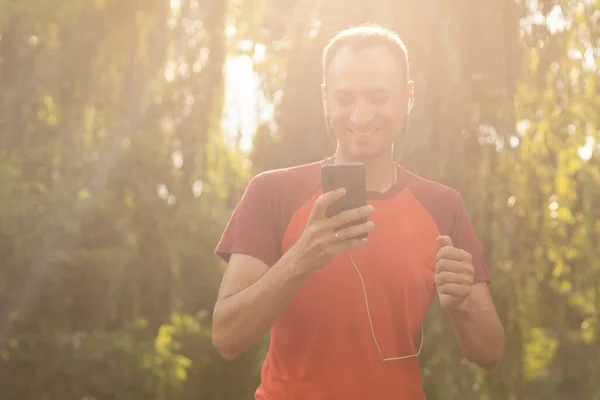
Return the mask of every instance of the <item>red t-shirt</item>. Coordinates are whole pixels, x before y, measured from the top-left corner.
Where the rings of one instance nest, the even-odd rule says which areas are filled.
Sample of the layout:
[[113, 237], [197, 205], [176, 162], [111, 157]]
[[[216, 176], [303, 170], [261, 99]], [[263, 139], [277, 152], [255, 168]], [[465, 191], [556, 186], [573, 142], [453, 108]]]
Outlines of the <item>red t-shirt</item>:
[[[336, 256], [329, 265], [312, 273], [273, 325], [268, 353], [263, 365], [260, 385], [255, 394], [256, 400], [424, 400], [418, 361], [416, 357], [382, 362], [374, 342], [365, 304], [361, 281], [347, 254], [343, 253]], [[415, 354], [420, 340], [417, 336], [426, 311], [435, 294], [434, 275], [438, 245], [435, 238], [441, 234], [450, 236], [454, 245], [471, 253], [475, 270], [475, 281], [490, 281], [480, 248], [459, 193], [450, 188], [417, 176], [398, 165], [398, 181], [387, 193], [368, 192], [368, 202], [376, 209], [369, 218], [376, 224], [365, 246], [351, 252], [364, 280], [374, 329], [384, 358], [398, 357]], [[226, 261], [232, 253], [242, 253], [258, 258], [271, 267], [298, 240], [305, 227], [315, 201], [322, 192], [320, 170], [323, 163], [330, 162], [329, 158], [319, 162], [261, 173], [250, 182], [217, 247], [216, 253]]]

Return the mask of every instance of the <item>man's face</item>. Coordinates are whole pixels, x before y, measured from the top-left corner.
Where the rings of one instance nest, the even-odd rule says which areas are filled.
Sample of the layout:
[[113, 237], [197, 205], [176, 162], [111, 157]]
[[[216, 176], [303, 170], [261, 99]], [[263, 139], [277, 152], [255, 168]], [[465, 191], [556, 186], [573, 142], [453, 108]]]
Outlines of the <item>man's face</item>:
[[399, 64], [390, 51], [382, 46], [373, 46], [356, 51], [348, 47], [342, 48], [334, 57], [329, 65], [326, 84], [323, 88], [323, 97], [326, 115], [329, 115], [332, 132], [337, 139], [340, 149], [345, 156], [358, 161], [380, 156], [389, 156], [395, 139], [408, 109], [409, 102], [413, 97], [413, 82], [408, 83], [403, 79]]

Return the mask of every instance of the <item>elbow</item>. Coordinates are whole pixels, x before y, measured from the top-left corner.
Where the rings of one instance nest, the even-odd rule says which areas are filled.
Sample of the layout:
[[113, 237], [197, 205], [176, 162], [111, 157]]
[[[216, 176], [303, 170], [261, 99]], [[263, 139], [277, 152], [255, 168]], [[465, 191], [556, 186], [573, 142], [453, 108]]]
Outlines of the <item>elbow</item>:
[[239, 353], [234, 351], [225, 343], [216, 336], [214, 334], [212, 338], [212, 343], [214, 347], [217, 351], [225, 360], [229, 361], [233, 361], [239, 354]]
[[225, 349], [219, 349], [219, 354], [227, 361], [232, 361], [236, 359], [239, 354], [229, 351]]
[[493, 373], [497, 371], [500, 364], [502, 360], [502, 357], [500, 357], [481, 365], [481, 368], [485, 370], [486, 372]]
[[504, 328], [500, 325], [500, 333], [498, 338], [497, 343], [493, 348], [491, 359], [491, 363], [486, 367], [482, 367], [491, 372], [495, 372], [498, 368], [504, 357], [505, 351], [505, 335]]
[[491, 373], [496, 372], [501, 362], [502, 358], [502, 356], [498, 356], [496, 357], [491, 357], [488, 359], [477, 362], [478, 365], [487, 372]]
[[503, 357], [503, 354], [499, 352], [494, 352], [487, 355], [486, 357], [469, 355], [464, 357], [467, 361], [478, 366], [483, 369], [487, 372], [495, 372], [500, 364]]
[[473, 357], [467, 358], [467, 360], [477, 365], [483, 369], [488, 372], [496, 372], [504, 356], [505, 349], [504, 340], [504, 334], [501, 338], [494, 346], [492, 346], [489, 350], [485, 356]]
[[489, 372], [495, 372], [498, 368], [502, 361], [504, 357], [505, 349], [504, 341], [504, 337], [503, 335], [502, 340], [497, 348], [493, 353], [491, 358], [491, 362], [486, 366], [482, 367], [487, 370]]
[[229, 361], [233, 361], [240, 353], [232, 349], [232, 347], [224, 337], [225, 336], [221, 333], [213, 326], [212, 332], [211, 333], [211, 337], [213, 346], [217, 351], [225, 360]]

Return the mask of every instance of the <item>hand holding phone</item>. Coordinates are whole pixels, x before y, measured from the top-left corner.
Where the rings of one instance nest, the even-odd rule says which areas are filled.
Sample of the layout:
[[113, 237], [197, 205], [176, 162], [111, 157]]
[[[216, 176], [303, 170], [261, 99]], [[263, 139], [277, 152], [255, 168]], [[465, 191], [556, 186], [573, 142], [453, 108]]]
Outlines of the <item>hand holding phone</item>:
[[[290, 250], [294, 258], [296, 266], [303, 272], [309, 272], [323, 267], [329, 263], [334, 256], [342, 252], [362, 247], [367, 241], [367, 234], [374, 229], [374, 224], [368, 220], [368, 216], [374, 211], [373, 207], [366, 204], [366, 192], [364, 188], [364, 166], [362, 173], [355, 165], [347, 166], [341, 166], [337, 164], [336, 168], [324, 167], [323, 180], [323, 194], [316, 200], [304, 231], [298, 241]], [[354, 177], [359, 180], [350, 179]]]

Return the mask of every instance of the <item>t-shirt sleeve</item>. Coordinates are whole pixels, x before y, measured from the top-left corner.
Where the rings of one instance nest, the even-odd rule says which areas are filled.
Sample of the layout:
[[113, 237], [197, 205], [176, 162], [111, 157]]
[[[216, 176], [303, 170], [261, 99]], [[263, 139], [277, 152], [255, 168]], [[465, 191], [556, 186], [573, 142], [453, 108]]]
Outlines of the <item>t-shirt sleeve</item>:
[[237, 205], [229, 221], [215, 250], [215, 254], [227, 262], [232, 254], [237, 253], [248, 255], [256, 258], [262, 261], [270, 267], [281, 257], [281, 243], [279, 239], [271, 190], [269, 190], [269, 176], [265, 174], [259, 174], [250, 181], [241, 199]]
[[462, 197], [459, 196], [452, 228], [451, 238], [454, 246], [468, 252], [472, 255], [475, 272], [475, 282], [483, 282], [490, 283], [491, 280], [489, 274], [479, 243], [465, 207]]

